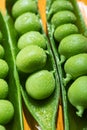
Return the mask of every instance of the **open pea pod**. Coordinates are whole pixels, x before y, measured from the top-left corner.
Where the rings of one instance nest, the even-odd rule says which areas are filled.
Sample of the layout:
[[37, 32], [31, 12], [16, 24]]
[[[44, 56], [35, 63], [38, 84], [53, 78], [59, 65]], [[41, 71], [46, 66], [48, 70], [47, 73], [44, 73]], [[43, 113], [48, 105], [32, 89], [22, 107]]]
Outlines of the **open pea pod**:
[[[32, 123], [33, 129], [38, 129], [39, 127], [43, 130], [56, 130], [56, 126], [57, 114], [59, 101], [60, 93], [60, 87], [59, 78], [56, 68], [56, 66], [53, 54], [49, 43], [48, 40], [43, 31], [43, 26], [42, 29], [41, 28], [40, 33], [44, 35], [46, 42], [47, 46], [48, 56], [47, 55], [48, 59], [46, 64], [47, 65], [43, 68], [50, 71], [53, 71], [54, 72], [55, 84], [55, 89], [51, 96], [46, 99], [39, 101], [41, 100], [36, 100], [32, 98], [29, 96], [28, 95], [25, 89], [25, 83], [27, 75], [28, 74], [21, 75], [21, 73], [19, 73], [20, 82], [21, 86], [21, 91], [24, 102], [29, 112], [28, 115], [29, 113], [33, 116], [33, 120]], [[8, 13], [6, 17], [6, 21], [8, 28], [9, 32], [13, 27], [14, 29], [14, 19], [13, 21], [13, 25], [11, 22], [12, 19], [11, 14], [12, 5], [17, 1], [15, 0], [14, 2], [9, 0], [6, 1], [7, 7], [7, 11]], [[11, 31], [9, 34], [11, 38], [16, 39], [14, 40], [18, 40], [15, 36], [14, 32]], [[19, 50], [18, 49], [17, 46], [18, 45], [13, 43], [15, 42], [11, 43], [14, 44], [14, 54], [12, 55], [15, 55], [15, 51]], [[34, 120], [36, 120], [37, 124], [36, 124]], [[39, 18], [39, 20], [41, 20], [40, 17]], [[39, 13], [37, 14], [39, 15]], [[31, 118], [30, 119], [31, 121]]]
[[[61, 89], [61, 93], [62, 97], [61, 95], [63, 110], [63, 116], [64, 130], [79, 130], [77, 129], [82, 130], [87, 129], [87, 119], [86, 115], [87, 111], [85, 111], [82, 118], [81, 118], [77, 116], [75, 111], [77, 110], [68, 102], [67, 95], [67, 89], [69, 84], [65, 87], [63, 82], [63, 78], [65, 75], [64, 69], [63, 68], [63, 64], [60, 64], [59, 60], [60, 58], [60, 56], [58, 52], [58, 48], [59, 42], [54, 39], [54, 32], [55, 28], [53, 24], [52, 23], [51, 19], [54, 12], [50, 12], [51, 6], [54, 1], [52, 0], [51, 1], [47, 0], [46, 10], [47, 14], [46, 13], [47, 19], [47, 25], [48, 35], [50, 42], [54, 55], [57, 66], [57, 69], [59, 73], [60, 79]], [[81, 13], [76, 0], [68, 0], [72, 5], [74, 14], [76, 15], [76, 19], [75, 24], [78, 28], [79, 29], [79, 33], [83, 34], [86, 38], [87, 36], [87, 28]], [[67, 10], [66, 7], [62, 6], [62, 9], [58, 8], [57, 8], [56, 4], [54, 7], [55, 7], [53, 11], [57, 11], [61, 12], [59, 11]], [[72, 12], [71, 9], [72, 9], [69, 5], [68, 11], [70, 8], [70, 12]], [[54, 19], [54, 20], [56, 24], [56, 20], [58, 25], [58, 23], [57, 19]], [[55, 2], [59, 0], [57, 0], [54, 2], [57, 3]], [[65, 0], [62, 1], [65, 2]], [[71, 80], [70, 84], [72, 82]], [[59, 6], [60, 8], [60, 3]], [[63, 30], [62, 31], [63, 33]]]
[[[5, 60], [7, 61], [9, 68], [9, 72], [7, 80], [8, 80], [9, 91], [8, 100], [10, 100], [12, 103], [14, 107], [14, 117], [13, 119], [6, 127], [7, 130], [22, 130], [24, 129], [23, 126], [22, 109], [22, 102], [21, 95], [20, 86], [18, 74], [16, 69], [15, 60], [14, 45], [15, 45], [16, 41], [14, 37], [12, 36], [12, 32], [14, 32], [14, 29], [11, 28], [10, 32], [9, 29], [5, 19], [0, 12], [0, 29], [3, 37], [2, 44], [5, 50]], [[13, 44], [11, 43], [15, 43]], [[14, 34], [15, 36], [15, 33]]]

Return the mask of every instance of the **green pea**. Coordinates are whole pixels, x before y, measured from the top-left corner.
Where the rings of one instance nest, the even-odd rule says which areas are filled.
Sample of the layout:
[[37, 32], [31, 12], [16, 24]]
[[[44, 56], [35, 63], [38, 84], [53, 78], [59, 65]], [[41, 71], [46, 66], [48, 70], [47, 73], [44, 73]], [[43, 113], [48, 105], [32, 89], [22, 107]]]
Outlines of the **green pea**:
[[2, 45], [0, 45], [0, 58], [3, 58], [5, 53], [4, 49]]
[[19, 34], [23, 34], [29, 31], [40, 31], [41, 25], [38, 17], [36, 17], [38, 16], [33, 13], [26, 12], [28, 13], [25, 13], [21, 15], [16, 19], [15, 24], [15, 28]]
[[7, 100], [0, 100], [0, 124], [3, 125], [4, 125], [10, 122], [13, 117], [14, 113], [14, 108], [11, 102]]
[[0, 130], [6, 130], [6, 128], [4, 126], [0, 125]]
[[68, 94], [68, 98], [71, 104], [75, 107], [76, 107], [77, 111], [76, 114], [81, 117], [82, 117], [82, 115], [84, 111], [85, 108], [86, 110], [87, 106], [87, 76], [82, 76], [78, 78], [71, 84], [70, 88], [69, 86]]
[[59, 26], [55, 29], [54, 36], [55, 40], [59, 42], [65, 37], [71, 34], [79, 33], [78, 32], [78, 28], [73, 24], [69, 23], [68, 24], [64, 24]]
[[7, 76], [9, 69], [8, 65], [6, 61], [2, 59], [0, 59], [0, 78], [5, 78]]
[[14, 18], [16, 18], [22, 14], [26, 12], [31, 12], [36, 13], [37, 11], [37, 5], [35, 1], [31, 0], [20, 0], [16, 1], [12, 8], [12, 14]]
[[64, 38], [60, 43], [58, 49], [59, 54], [64, 56], [65, 58], [66, 59], [72, 56], [80, 53], [84, 53], [87, 52], [87, 38], [85, 37], [81, 34], [74, 34], [70, 35]]
[[59, 26], [60, 25], [68, 23], [75, 23], [76, 19], [76, 17], [74, 13], [70, 11], [60, 11], [56, 13], [55, 13], [52, 18], [51, 20], [51, 24], [53, 24], [55, 28]]
[[64, 1], [66, 2], [62, 1], [57, 1], [57, 0], [53, 2], [51, 6], [50, 12], [48, 13], [53, 14], [59, 11], [68, 10], [73, 11], [73, 7], [70, 1]]
[[21, 50], [18, 54], [16, 58], [16, 64], [19, 70], [26, 73], [31, 73], [38, 70], [43, 68], [45, 66], [46, 62], [47, 56], [44, 50], [38, 46], [34, 45], [30, 45], [28, 46], [27, 46]]
[[28, 32], [24, 34], [19, 38], [18, 43], [18, 48], [21, 49], [27, 46], [28, 45], [37, 45], [44, 49], [46, 49], [46, 41], [43, 35], [36, 31], [31, 31], [29, 32]]
[[3, 79], [0, 79], [0, 99], [3, 99], [7, 97], [8, 93], [8, 86], [7, 82]]
[[55, 86], [55, 80], [52, 72], [51, 72], [47, 70], [42, 70], [40, 71], [39, 71], [35, 73], [28, 77], [27, 82], [26, 80], [26, 84], [25, 87], [26, 85], [26, 90], [29, 95], [33, 98], [39, 100], [44, 99], [48, 97], [53, 93]]
[[78, 54], [74, 56], [73, 56], [68, 59], [67, 60], [64, 65], [64, 69], [67, 76], [67, 78], [66, 78], [68, 81], [68, 78], [75, 79], [80, 76], [83, 75], [87, 74], [87, 54], [85, 53], [81, 53], [83, 54]]

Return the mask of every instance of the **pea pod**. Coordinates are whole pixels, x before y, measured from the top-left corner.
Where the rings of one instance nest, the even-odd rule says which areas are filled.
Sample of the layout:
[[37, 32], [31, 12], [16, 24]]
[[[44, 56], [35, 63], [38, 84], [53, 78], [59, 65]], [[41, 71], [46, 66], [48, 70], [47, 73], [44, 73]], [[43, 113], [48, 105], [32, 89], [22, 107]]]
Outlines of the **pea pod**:
[[[56, 70], [56, 66], [53, 54], [51, 50], [50, 44], [49, 44], [48, 40], [43, 31], [43, 27], [41, 25], [41, 28], [40, 33], [43, 34], [44, 37], [46, 41], [47, 47], [47, 60], [46, 64], [43, 69], [45, 69], [49, 71], [52, 71], [54, 73], [55, 83], [55, 89], [53, 93], [47, 98], [43, 100], [39, 101], [41, 100], [36, 100], [30, 97], [26, 91], [25, 87], [25, 83], [27, 75], [25, 74], [21, 74], [21, 72], [19, 72], [19, 75], [21, 87], [21, 91], [24, 102], [29, 112], [28, 111], [28, 115], [29, 113], [33, 116], [33, 120], [32, 125], [34, 127], [38, 127], [36, 128], [40, 127], [43, 130], [55, 130], [56, 128], [56, 119], [58, 107], [60, 94], [60, 89], [59, 78], [58, 74]], [[8, 15], [7, 16], [9, 19], [7, 19], [7, 24], [10, 31], [11, 29], [10, 27], [14, 28], [14, 24], [13, 24], [8, 20], [10, 19], [10, 15]], [[9, 3], [9, 7], [11, 7], [12, 9], [11, 1], [9, 1], [7, 0], [7, 7], [8, 7], [8, 3]], [[11, 32], [11, 36], [9, 33], [10, 36], [15, 38], [14, 36], [14, 32]], [[15, 51], [17, 50], [19, 51], [16, 45], [15, 46]], [[38, 124], [38, 126], [36, 125], [34, 120], [36, 120]], [[39, 20], [41, 21], [40, 16], [39, 16]], [[38, 16], [39, 14], [39, 13], [38, 11]], [[10, 14], [11, 14], [11, 12], [9, 13]], [[6, 8], [8, 9], [10, 8]], [[9, 12], [9, 10], [7, 11]], [[16, 38], [15, 40], [17, 40]]]
[[[16, 42], [15, 39], [14, 39], [9, 35], [11, 30], [13, 33], [14, 31], [14, 29], [11, 29], [9, 32], [9, 29], [5, 19], [0, 12], [0, 27], [3, 37], [4, 40], [1, 41], [3, 41], [2, 44], [4, 48], [5, 52], [5, 59], [7, 62], [10, 69], [9, 68], [9, 73], [7, 81], [8, 81], [9, 91], [8, 97], [9, 101], [11, 101], [14, 106], [14, 117], [12, 121], [7, 125], [6, 126], [6, 130], [17, 130], [17, 129], [21, 130], [19, 129], [23, 130], [23, 124], [22, 111], [21, 96], [20, 89], [20, 85], [18, 75], [16, 68], [15, 61], [15, 54], [13, 49], [11, 48], [14, 48], [12, 44], [13, 41], [15, 45]], [[9, 20], [11, 19], [6, 18]]]
[[[80, 118], [76, 115], [74, 107], [68, 102], [67, 95], [67, 88], [70, 86], [68, 86], [69, 84], [67, 84], [66, 89], [63, 82], [63, 77], [65, 76], [65, 72], [63, 67], [63, 63], [62, 66], [59, 61], [60, 57], [60, 55], [57, 50], [57, 49], [59, 46], [60, 42], [55, 40], [54, 37], [54, 33], [55, 29], [53, 24], [52, 26], [51, 19], [52, 18], [50, 15], [50, 17], [47, 21], [47, 25], [48, 35], [51, 45], [54, 55], [57, 66], [57, 70], [59, 73], [60, 78], [61, 90], [61, 96], [62, 94], [61, 98], [63, 106], [63, 116], [64, 130], [78, 130], [76, 129], [82, 130], [87, 129], [87, 124], [86, 126], [87, 118], [86, 118], [84, 113], [84, 116], [81, 118]], [[73, 10], [74, 10], [73, 12], [76, 17], [77, 20], [74, 23], [76, 27], [77, 25], [79, 32], [80, 33], [86, 37], [87, 37], [87, 28], [83, 19], [82, 15], [80, 11], [76, 0], [69, 0], [73, 6]], [[51, 5], [52, 5], [54, 1], [52, 0], [51, 1], [47, 0], [47, 6], [46, 10], [47, 14], [46, 15], [48, 19], [49, 15], [49, 11], [50, 13]], [[71, 82], [72, 82], [71, 80], [70, 84]], [[60, 35], [60, 32], [59, 33]]]

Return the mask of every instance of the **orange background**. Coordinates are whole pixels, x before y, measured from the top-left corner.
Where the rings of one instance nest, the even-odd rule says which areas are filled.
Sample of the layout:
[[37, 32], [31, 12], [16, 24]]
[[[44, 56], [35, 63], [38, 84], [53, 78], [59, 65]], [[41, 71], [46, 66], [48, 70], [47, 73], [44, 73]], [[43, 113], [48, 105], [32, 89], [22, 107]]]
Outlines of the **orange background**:
[[78, 0], [84, 2], [86, 4], [87, 4], [87, 0]]
[[[42, 18], [45, 31], [46, 33], [46, 21], [45, 12], [44, 14], [45, 10], [46, 0], [38, 0], [39, 4], [38, 6], [41, 14], [41, 18]], [[57, 129], [62, 130], [63, 130], [63, 126], [62, 113], [62, 108], [60, 104], [59, 106], [59, 110], [58, 119], [59, 117], [57, 124]], [[4, 15], [5, 13], [5, 0], [0, 0], [0, 10], [1, 10]], [[25, 115], [24, 113], [24, 129], [26, 130], [30, 130], [28, 120], [26, 120]], [[87, 13], [86, 15], [87, 12], [84, 12], [84, 8], [83, 10], [81, 9], [83, 16], [87, 24], [87, 16], [86, 18]], [[87, 0], [78, 0], [82, 2], [84, 2], [87, 6]], [[87, 11], [87, 10], [86, 9], [86, 11]]]

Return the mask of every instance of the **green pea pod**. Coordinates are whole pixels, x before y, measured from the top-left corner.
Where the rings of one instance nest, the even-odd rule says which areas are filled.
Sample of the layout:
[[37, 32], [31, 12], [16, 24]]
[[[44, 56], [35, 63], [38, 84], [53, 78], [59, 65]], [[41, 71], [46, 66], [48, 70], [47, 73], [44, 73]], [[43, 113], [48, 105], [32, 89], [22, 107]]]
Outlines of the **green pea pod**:
[[[49, 43], [47, 37], [46, 37], [42, 26], [42, 28], [40, 32], [42, 35], [43, 33], [45, 40], [46, 38], [47, 50], [48, 55], [47, 53], [47, 55], [48, 59], [46, 65], [45, 64], [44, 69], [51, 71], [54, 73], [55, 83], [55, 89], [51, 96], [46, 99], [39, 101], [41, 100], [36, 100], [32, 98], [29, 96], [28, 95], [25, 89], [25, 83], [27, 74], [21, 75], [21, 73], [19, 73], [20, 82], [21, 86], [21, 91], [24, 102], [28, 110], [28, 114], [30, 113], [33, 117], [32, 127], [39, 128], [39, 127], [43, 130], [56, 130], [56, 124], [58, 107], [60, 95], [60, 91], [59, 76], [56, 69], [56, 66], [53, 54]], [[6, 21], [8, 26], [9, 32], [13, 27], [14, 29], [14, 24], [11, 23], [9, 19], [10, 19], [10, 15], [9, 15], [7, 13], [7, 17]], [[12, 5], [14, 2], [13, 3], [9, 0], [7, 0], [7, 9], [8, 13], [11, 14], [11, 12], [9, 12], [9, 7], [12, 8]], [[9, 33], [9, 34], [11, 38], [14, 37], [13, 39], [17, 40], [14, 36], [14, 32], [13, 32]], [[15, 46], [14, 49], [16, 51], [17, 49], [18, 51], [17, 45], [13, 45]], [[35, 119], [38, 124], [38, 127], [35, 123]], [[39, 20], [40, 20], [40, 16], [38, 11]], [[15, 55], [15, 52], [14, 53], [13, 55]], [[31, 119], [32, 118], [28, 119], [31, 120]]]
[[[65, 89], [65, 87], [63, 82], [63, 78], [65, 75], [65, 73], [63, 69], [63, 64], [61, 65], [59, 61], [60, 57], [60, 56], [57, 50], [59, 44], [54, 38], [54, 30], [55, 30], [53, 25], [51, 23], [51, 16], [50, 19], [47, 20], [47, 25], [48, 35], [50, 42], [53, 52], [54, 56], [57, 66], [57, 70], [59, 73], [61, 88], [61, 96], [62, 94], [61, 98], [63, 107], [63, 118], [64, 126], [64, 130], [82, 130], [87, 129], [87, 119], [85, 115], [86, 115], [87, 111], [86, 110], [82, 118], [80, 118], [77, 116], [76, 115], [75, 111], [76, 111], [74, 107], [72, 107], [72, 106], [68, 101], [67, 97], [67, 93], [68, 83]], [[87, 28], [84, 21], [81, 13], [76, 0], [69, 0], [72, 4], [74, 9], [74, 13], [76, 16], [77, 20], [76, 20], [75, 24], [78, 28], [79, 29], [79, 33], [80, 33], [87, 37]], [[47, 0], [47, 4], [46, 9], [47, 14], [46, 15], [48, 19], [49, 17], [49, 13], [51, 6], [53, 2], [53, 0], [50, 0], [52, 1]]]
[[[16, 42], [16, 41], [12, 34], [14, 31], [14, 30], [11, 25], [11, 23], [8, 27], [8, 25], [5, 19], [0, 12], [0, 27], [3, 37], [2, 44], [5, 50], [5, 59], [7, 62], [10, 69], [9, 70], [8, 80], [9, 92], [8, 98], [12, 103], [14, 107], [14, 117], [12, 121], [7, 125], [6, 126], [6, 130], [23, 130], [23, 125], [22, 110], [22, 104], [21, 95], [20, 86], [18, 74], [16, 69], [15, 60], [15, 56], [14, 49], [13, 49]], [[10, 17], [6, 17], [7, 21], [10, 21], [11, 22], [9, 18]], [[11, 28], [9, 31], [9, 26]]]

